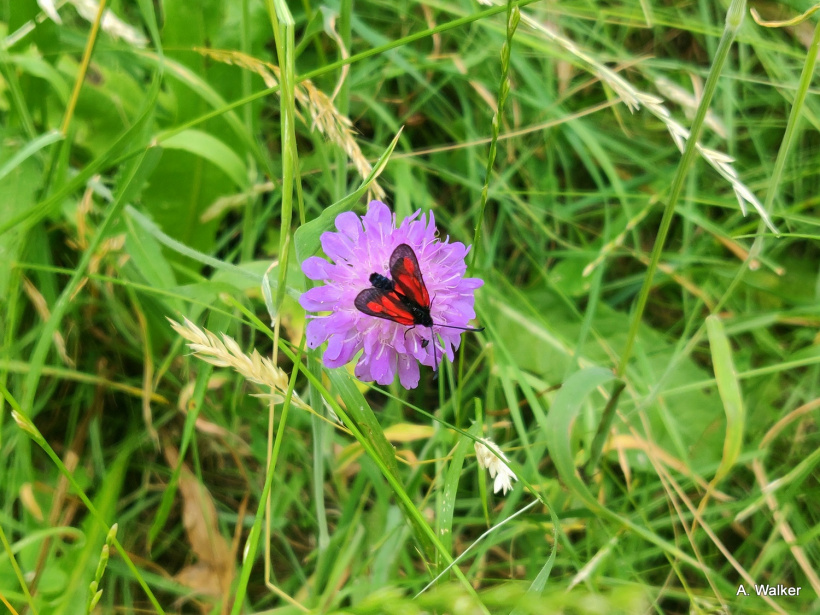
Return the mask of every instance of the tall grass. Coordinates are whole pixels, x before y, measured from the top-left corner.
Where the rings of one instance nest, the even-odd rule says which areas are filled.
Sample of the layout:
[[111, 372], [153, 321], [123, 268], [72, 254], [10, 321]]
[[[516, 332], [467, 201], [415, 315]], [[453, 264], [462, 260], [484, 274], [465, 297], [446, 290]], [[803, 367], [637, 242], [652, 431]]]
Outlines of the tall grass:
[[[820, 403], [817, 86], [813, 78], [820, 35], [813, 10], [759, 6], [752, 20], [746, 2], [681, 4], [438, 1], [293, 3], [278, 0], [57, 3], [18, 0], [0, 5], [0, 311], [0, 600], [10, 613], [624, 613], [809, 612], [818, 608], [818, 410]], [[311, 285], [299, 269], [342, 210], [362, 213], [373, 196], [386, 201], [400, 219], [419, 209], [434, 212], [442, 235], [473, 245], [469, 273], [485, 280], [475, 299], [481, 333], [467, 340], [436, 381], [426, 367], [417, 390], [358, 382], [349, 370], [324, 368], [321, 350], [305, 349], [305, 314], [296, 299]], [[495, 494], [479, 439], [495, 441], [517, 478], [512, 492]], [[783, 586], [785, 595], [758, 595], [763, 586]]]

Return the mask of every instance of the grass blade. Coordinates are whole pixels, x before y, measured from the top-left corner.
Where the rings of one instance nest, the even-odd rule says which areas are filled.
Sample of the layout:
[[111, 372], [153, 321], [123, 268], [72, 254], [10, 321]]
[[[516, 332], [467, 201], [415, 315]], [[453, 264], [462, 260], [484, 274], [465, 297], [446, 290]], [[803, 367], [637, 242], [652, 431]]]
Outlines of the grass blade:
[[385, 151], [373, 167], [370, 173], [355, 191], [344, 198], [323, 210], [319, 217], [301, 226], [295, 233], [295, 246], [297, 259], [300, 263], [318, 251], [320, 244], [320, 237], [322, 233], [332, 228], [336, 217], [341, 213], [354, 207], [356, 203], [367, 191], [372, 182], [381, 174], [398, 142], [403, 130], [399, 130]]
[[706, 318], [707, 331], [717, 386], [726, 414], [726, 432], [722, 458], [714, 479], [715, 483], [725, 477], [737, 461], [742, 448], [745, 420], [745, 410], [741, 394], [737, 371], [734, 365], [731, 348], [722, 322], [718, 316], [712, 315]]
[[42, 149], [55, 142], [62, 140], [65, 137], [59, 131], [52, 131], [39, 136], [28, 143], [0, 168], [0, 181], [24, 161]]
[[683, 155], [674, 176], [661, 222], [657, 233], [649, 263], [633, 313], [625, 347], [621, 355], [617, 373], [620, 378], [625, 374], [650, 292], [653, 286], [654, 278], [678, 202], [684, 187], [684, 181], [696, 156], [698, 140], [721, 74], [737, 32], [742, 22], [746, 4], [745, 0], [733, 0], [728, 10], [725, 27], [693, 122]]

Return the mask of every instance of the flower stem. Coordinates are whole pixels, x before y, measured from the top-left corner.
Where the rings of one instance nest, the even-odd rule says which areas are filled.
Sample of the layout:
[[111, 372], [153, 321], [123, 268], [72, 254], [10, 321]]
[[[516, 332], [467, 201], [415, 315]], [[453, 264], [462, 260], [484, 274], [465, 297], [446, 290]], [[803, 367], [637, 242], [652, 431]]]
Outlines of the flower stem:
[[488, 199], [489, 184], [497, 152], [497, 144], [504, 107], [510, 90], [509, 73], [509, 68], [513, 36], [520, 20], [520, 10], [512, 1], [508, 0], [506, 12], [506, 38], [501, 50], [501, 67], [502, 71], [498, 99], [497, 109], [493, 117], [492, 126], [491, 140], [484, 183], [482, 188], [479, 212], [474, 234], [472, 256], [468, 268], [467, 275], [469, 275], [476, 263], [483, 219]]
[[[270, 495], [277, 462], [293, 394], [296, 380], [298, 374], [305, 342], [303, 337], [298, 352], [294, 358], [294, 366], [284, 401], [280, 420], [272, 453], [269, 458], [265, 481], [254, 520], [244, 548], [242, 564], [233, 604], [231, 615], [237, 615], [241, 612], [247, 593], [249, 580], [262, 534], [262, 524], [265, 517], [265, 511]], [[285, 594], [279, 595], [301, 610], [306, 610], [300, 604]]]
[[285, 281], [288, 264], [289, 245], [293, 210], [293, 201], [295, 174], [298, 162], [298, 155], [295, 134], [295, 87], [294, 44], [294, 21], [286, 3], [281, 0], [267, 0], [267, 6], [274, 37], [280, 71], [281, 92], [280, 97], [282, 164], [282, 192], [280, 221], [279, 264], [279, 285], [274, 303], [275, 311], [278, 315], [285, 293]]

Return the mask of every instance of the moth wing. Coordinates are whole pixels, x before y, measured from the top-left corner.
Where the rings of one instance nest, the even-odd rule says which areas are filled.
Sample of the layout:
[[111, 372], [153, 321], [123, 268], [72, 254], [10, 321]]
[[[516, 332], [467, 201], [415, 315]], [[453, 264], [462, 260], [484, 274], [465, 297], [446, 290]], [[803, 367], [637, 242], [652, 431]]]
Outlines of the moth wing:
[[354, 302], [355, 307], [363, 313], [409, 326], [415, 324], [413, 316], [402, 303], [398, 295], [393, 291], [387, 291], [374, 287], [363, 290], [359, 293]]
[[390, 259], [390, 272], [397, 291], [423, 308], [430, 309], [430, 302], [429, 295], [420, 270], [417, 258], [412, 248], [406, 244], [400, 244], [393, 252]]

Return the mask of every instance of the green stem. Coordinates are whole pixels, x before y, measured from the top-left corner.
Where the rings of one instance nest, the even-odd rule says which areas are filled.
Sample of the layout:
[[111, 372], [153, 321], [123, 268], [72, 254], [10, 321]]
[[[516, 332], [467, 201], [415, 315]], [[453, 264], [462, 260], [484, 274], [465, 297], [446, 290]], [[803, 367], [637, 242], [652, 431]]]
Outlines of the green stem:
[[[810, 44], [794, 101], [788, 120], [787, 125], [775, 162], [774, 168], [763, 207], [765, 211], [770, 213], [782, 176], [786, 160], [791, 149], [795, 135], [801, 119], [801, 114], [812, 79], [820, 46], [820, 21], [815, 28], [813, 39]], [[759, 234], [751, 249], [752, 257], [757, 258], [761, 254], [763, 238], [762, 233], [764, 229], [761, 222], [758, 229]]]
[[[252, 260], [257, 238], [257, 232], [255, 228], [256, 217], [254, 213], [259, 200], [257, 196], [248, 195], [245, 205], [242, 225], [241, 262], [247, 262]], [[241, 12], [240, 47], [242, 52], [249, 55], [252, 53], [251, 34], [250, 0], [241, 0]], [[254, 134], [253, 106], [248, 105], [243, 110], [243, 118], [247, 134]], [[251, 71], [242, 71], [241, 76], [242, 96], [246, 97], [252, 93]], [[249, 163], [252, 176], [256, 175], [256, 167], [255, 160], [251, 156]]]
[[[0, 524], [0, 543], [2, 543], [4, 550], [9, 555], [9, 560], [25, 597], [29, 608], [34, 615], [38, 614], [31, 594], [28, 588], [26, 581], [13, 552], [11, 545], [8, 541], [2, 526]], [[5, 386], [1, 385], [6, 392]]]
[[468, 276], [476, 264], [483, 219], [488, 199], [489, 186], [497, 152], [497, 144], [504, 107], [510, 90], [509, 69], [512, 43], [514, 34], [520, 20], [520, 9], [508, 0], [506, 7], [506, 38], [501, 51], [501, 67], [502, 71], [500, 83], [497, 110], [493, 117], [490, 147], [478, 215], [472, 247], [472, 257], [468, 267]]
[[[74, 113], [81, 89], [86, 76], [97, 37], [106, 6], [107, 0], [101, 0], [97, 8], [97, 12], [96, 17], [93, 22], [83, 55], [72, 93], [68, 102], [61, 126], [60, 131], [64, 136], [68, 136], [69, 129]], [[63, 147], [70, 147], [70, 140], [67, 139], [64, 143]]]
[[[68, 481], [77, 497], [81, 500], [89, 512], [100, 525], [105, 528], [108, 535], [112, 536], [111, 528], [87, 496], [72, 474], [68, 469], [31, 420], [22, 413], [21, 407], [7, 389], [3, 386], [0, 391], [5, 398], [13, 408], [12, 416], [22, 430], [38, 445], [43, 449], [57, 467], [59, 471]], [[159, 615], [164, 615], [163, 609], [126, 551], [114, 536], [111, 541], [114, 546], [156, 610]]]
[[231, 615], [238, 615], [242, 610], [242, 606], [246, 597], [248, 585], [262, 532], [262, 524], [265, 517], [265, 512], [272, 485], [279, 453], [283, 437], [295, 384], [298, 373], [305, 342], [304, 336], [299, 350], [295, 358], [294, 367], [285, 397], [279, 426], [277, 432], [272, 454], [266, 472], [266, 478], [252, 527], [247, 540], [243, 557], [243, 563], [231, 613]]
[[586, 468], [587, 477], [591, 477], [594, 473], [596, 468], [613, 421], [619, 398], [625, 387], [625, 382], [619, 380], [615, 385], [612, 394], [609, 399], [603, 413], [601, 422], [590, 446], [590, 456]]
[[[501, 50], [501, 75], [497, 107], [492, 121], [491, 140], [481, 198], [472, 247], [472, 256], [465, 275], [469, 276], [476, 264], [483, 219], [488, 200], [489, 186], [497, 152], [497, 145], [504, 108], [510, 90], [509, 69], [513, 37], [521, 17], [520, 10], [512, 1], [508, 0], [506, 7], [506, 38]], [[458, 367], [459, 371], [458, 385], [456, 389], [454, 402], [455, 414], [454, 420], [456, 425], [460, 425], [461, 391], [465, 349], [466, 345], [462, 344], [459, 353]]]
[[659, 228], [644, 281], [640, 291], [628, 334], [626, 344], [617, 371], [618, 377], [623, 377], [630, 359], [649, 294], [651, 290], [655, 272], [658, 266], [678, 200], [682, 192], [686, 176], [696, 156], [698, 138], [715, 91], [724, 65], [727, 59], [734, 39], [742, 21], [746, 4], [745, 0], [734, 0], [729, 8], [725, 26], [714, 61], [705, 85], [704, 92], [691, 127], [691, 131], [671, 186], [670, 193]]
[[[295, 77], [295, 83], [299, 83], [309, 80], [314, 80], [318, 77], [335, 71], [345, 66], [428, 37], [460, 27], [496, 14], [505, 10], [506, 6], [498, 6], [476, 14], [470, 15], [445, 23], [364, 51], [322, 66], [322, 67]], [[161, 133], [156, 137], [159, 143], [182, 131], [222, 115], [227, 112], [257, 100], [268, 96], [279, 91], [280, 86], [276, 85], [230, 103], [221, 108], [212, 111], [181, 125]], [[520, 0], [512, 3], [514, 7], [522, 7], [540, 0]]]
[[[294, 362], [294, 372], [301, 370], [311, 385], [316, 388], [324, 399], [363, 448], [365, 452], [375, 463], [408, 513], [413, 515], [419, 527], [436, 550], [447, 564], [452, 563], [452, 558], [413, 502], [396, 476], [383, 462], [381, 457], [374, 447], [370, 439], [366, 437], [333, 395], [326, 389], [321, 379], [312, 373], [301, 361], [297, 361], [297, 356], [293, 353], [280, 341], [278, 349]], [[477, 600], [478, 606], [482, 613], [489, 615], [489, 611], [480, 600], [477, 593], [461, 570], [456, 567], [454, 571], [468, 593]]]

